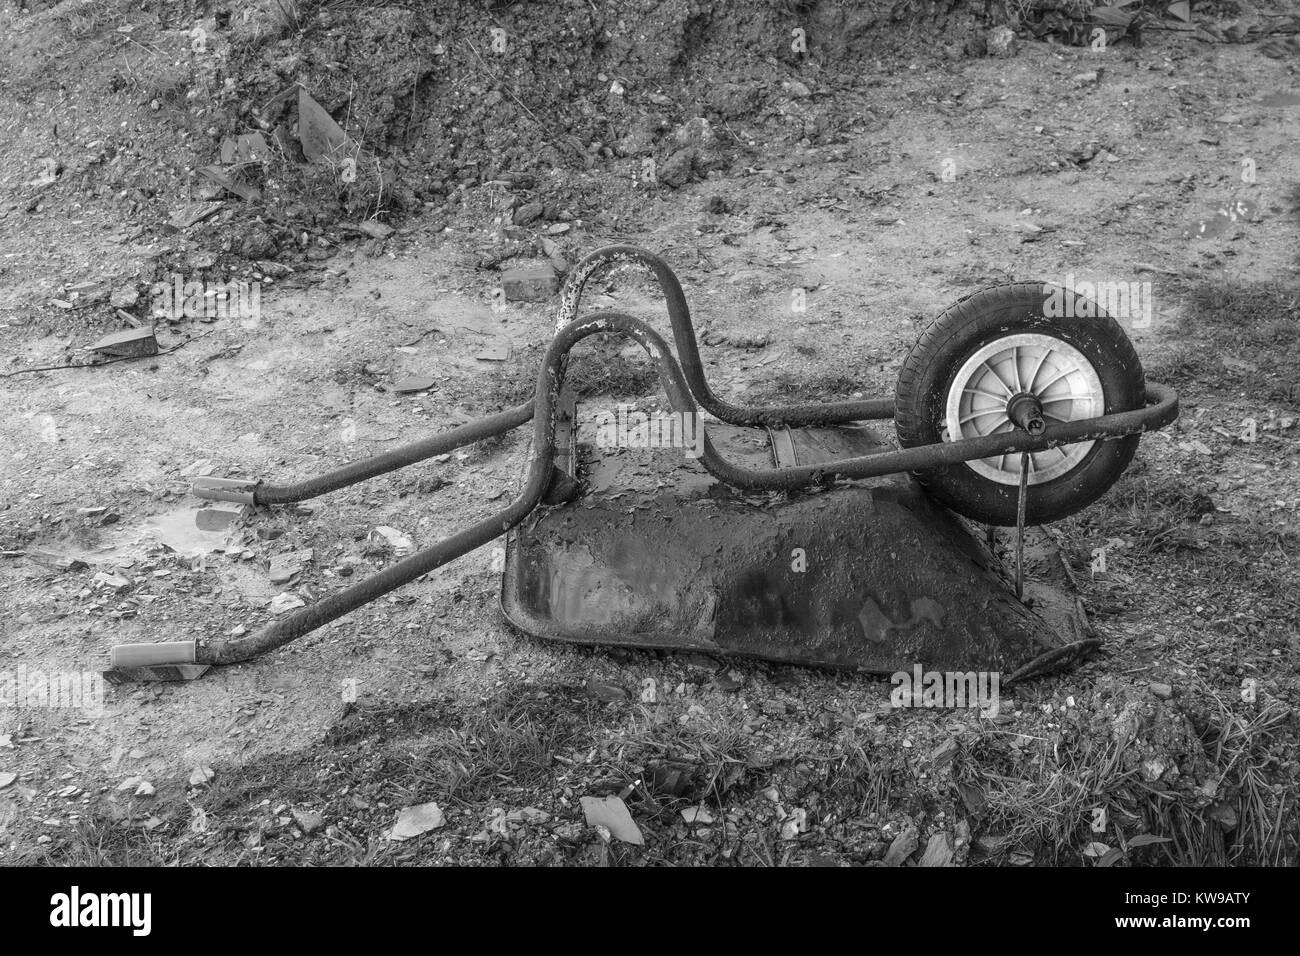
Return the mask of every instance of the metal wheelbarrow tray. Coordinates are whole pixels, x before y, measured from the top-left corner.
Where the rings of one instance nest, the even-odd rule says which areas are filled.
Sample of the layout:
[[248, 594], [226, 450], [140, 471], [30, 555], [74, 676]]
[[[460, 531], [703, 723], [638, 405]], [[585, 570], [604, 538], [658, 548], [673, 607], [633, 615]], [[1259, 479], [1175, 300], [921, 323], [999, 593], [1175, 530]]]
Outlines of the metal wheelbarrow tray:
[[[600, 448], [587, 437], [575, 444], [573, 466], [585, 457], [585, 480], [586, 495], [569, 506], [538, 509], [510, 533], [506, 553], [501, 605], [509, 622], [534, 637], [578, 643], [681, 650], [891, 673], [919, 661], [941, 670], [974, 669], [1009, 673], [1038, 656], [1066, 645], [1055, 629], [1016, 599], [989, 552], [948, 512], [932, 502], [916, 483], [899, 474], [776, 497], [739, 494], [678, 453]], [[780, 453], [811, 464], [887, 451], [868, 427], [780, 430], [771, 437], [753, 429], [710, 425], [710, 437], [728, 459], [757, 467], [781, 467]], [[571, 419], [560, 416], [557, 446], [563, 450]]]

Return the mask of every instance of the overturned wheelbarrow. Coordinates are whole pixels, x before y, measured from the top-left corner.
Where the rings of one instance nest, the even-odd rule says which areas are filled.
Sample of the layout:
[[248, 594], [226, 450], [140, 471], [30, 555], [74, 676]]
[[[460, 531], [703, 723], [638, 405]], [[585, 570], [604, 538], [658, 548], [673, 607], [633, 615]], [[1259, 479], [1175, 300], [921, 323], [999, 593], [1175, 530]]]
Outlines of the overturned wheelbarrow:
[[[677, 278], [660, 258], [635, 246], [609, 246], [591, 254], [572, 271], [562, 293], [556, 334], [544, 357], [531, 402], [294, 485], [204, 477], [193, 484], [198, 497], [266, 506], [303, 501], [533, 422], [532, 450], [520, 493], [506, 508], [420, 553], [245, 637], [114, 647], [110, 674], [120, 679], [193, 676], [205, 666], [241, 662], [274, 649], [508, 533], [501, 605], [509, 622], [533, 636], [574, 643], [674, 649], [891, 673], [915, 668], [1034, 675], [1095, 645], [1022, 602], [1024, 529], [1069, 516], [1102, 496], [1130, 463], [1142, 432], [1169, 425], [1179, 414], [1176, 393], [1146, 382], [1139, 359], [1117, 322], [1081, 297], [1063, 320], [1044, 315], [1047, 302], [1076, 293], [1040, 283], [1005, 284], [964, 298], [933, 321], [903, 364], [894, 398], [756, 408], [732, 405], [715, 396], [705, 378], [685, 297]], [[599, 333], [622, 334], [640, 343], [657, 369], [670, 410], [652, 417], [622, 409], [585, 409], [564, 386], [568, 355], [580, 340]], [[631, 315], [606, 310], [578, 317], [582, 289], [596, 273], [625, 264], [649, 268], [666, 298], [678, 360], [655, 329]], [[1015, 574], [1010, 575], [958, 516], [979, 524], [1017, 528]], [[893, 417], [900, 449], [866, 423]]]

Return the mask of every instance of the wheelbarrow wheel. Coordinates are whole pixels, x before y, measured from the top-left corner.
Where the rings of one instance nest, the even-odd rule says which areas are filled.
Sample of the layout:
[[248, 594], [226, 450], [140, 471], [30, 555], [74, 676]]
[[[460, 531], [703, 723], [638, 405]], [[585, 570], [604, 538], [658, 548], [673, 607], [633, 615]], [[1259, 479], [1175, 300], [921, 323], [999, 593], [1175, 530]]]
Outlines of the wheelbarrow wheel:
[[[1032, 394], [1040, 401], [1047, 425], [1142, 408], [1145, 398], [1144, 372], [1133, 346], [1117, 322], [1088, 299], [1043, 283], [1022, 282], [990, 288], [966, 297], [947, 309], [926, 329], [904, 363], [897, 382], [894, 420], [901, 445], [911, 447], [1008, 431], [1016, 427], [1006, 413], [1007, 400], [1015, 394]], [[1111, 487], [1131, 461], [1140, 439], [1135, 436], [1073, 444], [1031, 454], [1025, 522], [1039, 524], [1061, 519], [1093, 503]], [[1018, 453], [915, 472], [914, 477], [938, 502], [974, 521], [1003, 526], [1016, 524], [1021, 461]]]

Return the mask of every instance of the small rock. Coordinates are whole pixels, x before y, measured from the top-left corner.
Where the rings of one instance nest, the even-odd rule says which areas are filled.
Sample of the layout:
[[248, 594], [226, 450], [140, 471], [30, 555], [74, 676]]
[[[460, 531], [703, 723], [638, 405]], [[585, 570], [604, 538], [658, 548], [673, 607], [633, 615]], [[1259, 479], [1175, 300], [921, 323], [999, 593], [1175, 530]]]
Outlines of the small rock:
[[807, 815], [804, 809], [798, 808], [793, 810], [783, 822], [781, 828], [781, 836], [783, 840], [794, 840], [807, 829]]
[[1168, 767], [1165, 761], [1158, 757], [1152, 757], [1143, 761], [1141, 765], [1141, 774], [1143, 778], [1149, 782], [1154, 782], [1160, 779]]
[[442, 811], [436, 803], [430, 802], [424, 804], [408, 807], [400, 811], [396, 823], [387, 833], [387, 839], [394, 841], [403, 841], [442, 827], [446, 821]]
[[591, 678], [587, 683], [585, 688], [588, 695], [602, 702], [610, 702], [629, 699], [630, 695], [627, 690], [617, 685], [601, 682]]
[[738, 690], [743, 686], [744, 682], [743, 676], [733, 668], [722, 674], [715, 676], [712, 681], [713, 685], [719, 690], [724, 691], [734, 691]]
[[1000, 58], [1008, 58], [1014, 56], [1018, 47], [1016, 34], [1011, 28], [1004, 25], [995, 28], [989, 31], [986, 37], [988, 55]]
[[543, 266], [520, 267], [508, 270], [502, 274], [501, 287], [507, 301], [543, 301], [554, 295], [559, 289], [559, 278], [553, 266], [549, 262]]
[[372, 237], [378, 239], [385, 239], [392, 235], [394, 231], [393, 228], [376, 220], [368, 220], [361, 223], [358, 228], [363, 232]]
[[398, 556], [414, 551], [414, 541], [396, 529], [389, 526], [377, 526], [371, 534], [372, 539], [377, 536], [390, 546]]
[[266, 276], [276, 279], [284, 278], [294, 273], [293, 268], [285, 264], [269, 260], [261, 260], [257, 262], [258, 269]]
[[150, 797], [155, 795], [156, 791], [155, 787], [148, 780], [141, 780], [135, 788], [134, 795], [140, 797]]
[[244, 258], [252, 260], [263, 260], [272, 258], [279, 249], [274, 236], [264, 228], [254, 227], [245, 233], [239, 244], [239, 254]]
[[709, 825], [714, 822], [714, 818], [708, 811], [701, 807], [692, 807], [681, 810], [681, 815], [684, 821], [689, 824], [700, 825]]
[[215, 776], [214, 771], [209, 767], [200, 765], [194, 768], [189, 778], [189, 786], [194, 787], [203, 787], [208, 785]]
[[319, 812], [303, 810], [295, 808], [290, 812], [297, 826], [305, 833], [309, 835], [321, 829], [324, 825], [324, 818]]
[[314, 558], [314, 550], [307, 550], [277, 554], [272, 557], [269, 568], [270, 580], [271, 584], [284, 584], [303, 571], [303, 565]]
[[1207, 816], [1214, 821], [1226, 832], [1236, 828], [1238, 824], [1238, 816], [1235, 810], [1229, 803], [1222, 801], [1217, 801], [1208, 809]]
[[542, 250], [557, 273], [566, 275], [570, 267], [559, 245], [553, 240], [544, 236], [539, 239]]
[[1096, 84], [1099, 79], [1099, 73], [1095, 71], [1082, 72], [1071, 77], [1072, 82], [1084, 86]]
[[270, 603], [270, 608], [273, 614], [280, 615], [305, 606], [305, 602], [296, 595], [291, 592], [284, 592], [275, 596]]
[[110, 296], [110, 307], [117, 309], [129, 309], [136, 305], [139, 299], [139, 292], [133, 287], [121, 287], [113, 290]]
[[1149, 691], [1160, 699], [1170, 699], [1173, 694], [1173, 689], [1171, 685], [1164, 683], [1153, 682], [1149, 684]]
[[885, 866], [895, 867], [900, 866], [917, 848], [919, 844], [919, 834], [915, 827], [909, 826], [902, 831], [891, 843], [883, 861]]
[[679, 188], [691, 180], [697, 150], [692, 147], [686, 147], [676, 151], [666, 159], [659, 169], [657, 175], [658, 180], [671, 188]]
[[918, 865], [922, 867], [943, 867], [952, 866], [954, 853], [950, 835], [945, 832], [935, 833], [929, 840], [926, 848]]
[[519, 822], [536, 825], [546, 824], [551, 818], [551, 814], [538, 808], [531, 807], [527, 807], [511, 813], [508, 818], [513, 818], [517, 817]]
[[513, 219], [514, 224], [520, 226], [526, 226], [542, 217], [544, 208], [542, 203], [537, 201], [527, 203], [523, 204], [514, 210]]

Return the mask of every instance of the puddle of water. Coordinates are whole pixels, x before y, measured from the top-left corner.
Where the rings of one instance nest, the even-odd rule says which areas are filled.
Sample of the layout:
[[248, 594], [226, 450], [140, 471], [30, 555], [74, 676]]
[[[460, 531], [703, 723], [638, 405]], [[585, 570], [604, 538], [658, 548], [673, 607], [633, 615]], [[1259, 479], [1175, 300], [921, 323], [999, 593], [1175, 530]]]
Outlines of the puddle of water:
[[82, 556], [83, 560], [99, 565], [110, 564], [121, 559], [135, 559], [151, 547], [161, 544], [184, 556], [195, 557], [226, 549], [229, 545], [232, 528], [214, 531], [201, 529], [196, 522], [200, 508], [183, 508], [145, 518], [136, 526], [120, 526], [111, 545]]
[[137, 543], [152, 541], [163, 544], [175, 551], [186, 556], [197, 556], [224, 549], [229, 539], [229, 530], [214, 531], [199, 529], [197, 522], [198, 508], [186, 508], [146, 518], [141, 525]]

